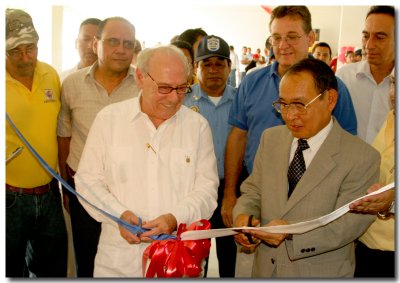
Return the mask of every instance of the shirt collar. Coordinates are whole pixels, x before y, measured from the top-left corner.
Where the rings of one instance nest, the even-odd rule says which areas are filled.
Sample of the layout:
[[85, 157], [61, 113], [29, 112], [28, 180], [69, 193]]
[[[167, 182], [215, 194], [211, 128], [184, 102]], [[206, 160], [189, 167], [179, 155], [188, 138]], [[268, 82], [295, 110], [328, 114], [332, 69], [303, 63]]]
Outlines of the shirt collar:
[[94, 81], [95, 78], [94, 77], [95, 70], [97, 69], [98, 65], [98, 61], [97, 61], [89, 67], [86, 72], [86, 76], [89, 77], [87, 76], [91, 77]]
[[133, 98], [133, 107], [131, 112], [130, 113], [130, 120], [133, 121], [139, 117], [141, 113], [145, 114], [141, 111], [140, 100], [142, 96], [142, 90], [140, 90], [137, 97], [135, 98]]
[[270, 71], [270, 76], [271, 76], [275, 75], [276, 77], [280, 78], [278, 71], [279, 62], [276, 60], [272, 63]]
[[[98, 61], [97, 61], [93, 64], [87, 69], [86, 76], [90, 76], [93, 79], [95, 79], [94, 75], [95, 73], [95, 71], [98, 67]], [[130, 65], [126, 76], [124, 80], [128, 77], [135, 77], [135, 70], [133, 66], [131, 65]]]
[[[45, 75], [50, 71], [45, 67], [46, 65], [40, 61], [37, 61], [34, 70], [33, 79], [35, 84], [35, 78], [39, 78]], [[21, 83], [21, 82], [11, 76], [11, 75], [5, 68], [6, 74], [5, 72], [6, 77], [6, 81], [13, 81], [14, 83], [17, 82]]]
[[[330, 132], [333, 126], [333, 119], [331, 116], [331, 119], [329, 123], [321, 130], [315, 135], [312, 137], [307, 139], [307, 142], [311, 151], [315, 151], [319, 149], [321, 144], [323, 143]], [[298, 138], [294, 138], [292, 144], [292, 146], [297, 145]]]
[[355, 68], [356, 77], [358, 78], [363, 77], [367, 77], [372, 78], [372, 75], [370, 69], [369, 63], [365, 60], [355, 63], [353, 63]]
[[[356, 77], [359, 78], [366, 77], [370, 79], [375, 82], [375, 80], [371, 72], [370, 65], [367, 60], [362, 60], [362, 61], [355, 63], [351, 63], [354, 64], [355, 64], [356, 70]], [[384, 80], [385, 80], [389, 79], [390, 75], [389, 73], [388, 77], [387, 75]]]
[[[141, 88], [136, 99], [134, 99], [134, 103], [133, 108], [131, 112], [131, 118], [130, 116], [131, 121], [140, 118], [138, 117], [145, 116], [147, 120], [148, 118], [150, 121], [150, 119], [147, 114], [142, 111], [140, 102], [142, 98], [143, 94], [143, 90]], [[183, 105], [181, 105], [180, 109], [170, 118], [162, 123], [162, 125], [165, 123], [167, 123], [172, 120], [177, 118], [180, 114], [179, 113], [181, 112]]]
[[[192, 86], [193, 91], [189, 94], [191, 98], [193, 101], [197, 101], [201, 99], [204, 99], [210, 101], [210, 100], [207, 94], [203, 91], [198, 83], [197, 83]], [[235, 91], [235, 89], [229, 89], [231, 88], [227, 85], [224, 90], [220, 103], [221, 104], [226, 102], [227, 101], [233, 100]]]
[[[275, 61], [271, 64], [270, 75], [270, 76], [274, 75], [280, 79], [280, 75], [279, 75], [278, 70], [279, 62], [277, 60], [273, 60]], [[308, 58], [315, 58], [312, 55], [308, 55]]]

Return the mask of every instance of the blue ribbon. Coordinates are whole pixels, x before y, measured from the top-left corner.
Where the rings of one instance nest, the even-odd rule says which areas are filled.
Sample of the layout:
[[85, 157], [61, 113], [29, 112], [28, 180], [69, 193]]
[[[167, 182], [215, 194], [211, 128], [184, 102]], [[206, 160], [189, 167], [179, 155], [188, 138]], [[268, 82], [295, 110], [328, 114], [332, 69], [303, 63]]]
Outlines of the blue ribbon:
[[[38, 160], [43, 167], [55, 178], [69, 191], [81, 199], [92, 207], [98, 211], [116, 222], [120, 225], [134, 234], [139, 235], [150, 229], [141, 228], [141, 220], [139, 217], [139, 226], [133, 225], [99, 208], [92, 204], [88, 201], [82, 196], [78, 193], [47, 164], [43, 159], [35, 150], [25, 138], [18, 129], [12, 121], [6, 112], [6, 118], [16, 133], [32, 153]], [[160, 235], [149, 236], [154, 240], [175, 239], [176, 237], [172, 235], [168, 234], [158, 234]]]

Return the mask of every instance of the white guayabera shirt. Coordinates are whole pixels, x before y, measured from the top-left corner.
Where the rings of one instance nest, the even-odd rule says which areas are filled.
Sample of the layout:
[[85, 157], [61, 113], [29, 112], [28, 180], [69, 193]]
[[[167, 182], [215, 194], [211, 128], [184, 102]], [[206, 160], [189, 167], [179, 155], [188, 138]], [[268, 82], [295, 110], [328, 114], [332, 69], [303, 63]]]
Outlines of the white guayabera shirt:
[[[107, 106], [97, 116], [90, 130], [75, 179], [77, 191], [96, 206], [118, 217], [126, 210], [130, 210], [145, 221], [151, 220], [163, 214], [172, 213], [176, 218], [178, 223], [191, 223], [200, 219], [209, 219], [216, 207], [217, 191], [219, 180], [210, 127], [203, 117], [184, 106], [172, 117], [163, 123], [156, 129], [148, 116], [140, 110], [139, 97]], [[102, 230], [95, 262], [94, 277], [142, 277], [142, 254], [148, 244], [130, 244], [121, 237], [117, 224], [83, 202], [81, 203], [96, 220], [102, 222]]]

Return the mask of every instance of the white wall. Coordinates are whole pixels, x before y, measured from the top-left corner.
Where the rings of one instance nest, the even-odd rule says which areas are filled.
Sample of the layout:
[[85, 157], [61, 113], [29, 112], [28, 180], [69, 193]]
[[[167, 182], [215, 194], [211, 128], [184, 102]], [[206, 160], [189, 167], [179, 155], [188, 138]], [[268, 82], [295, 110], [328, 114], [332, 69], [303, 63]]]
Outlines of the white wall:
[[[331, 46], [332, 52], [332, 57], [336, 56], [340, 54], [340, 47], [345, 46], [362, 47], [361, 42], [362, 32], [364, 25], [365, 18], [370, 6], [310, 6], [310, 11], [312, 15], [313, 28], [320, 28], [320, 41], [325, 41]], [[338, 60], [338, 68], [343, 64]]]
[[66, 60], [65, 67], [63, 63], [62, 69], [66, 69], [78, 59], [74, 45], [74, 41], [81, 21], [88, 17], [97, 17], [101, 19], [114, 16], [121, 16], [126, 18], [132, 22], [136, 28], [136, 36], [141, 42], [145, 41], [147, 47], [153, 46], [159, 43], [168, 44], [173, 36], [181, 33], [189, 28], [195, 28], [202, 27], [209, 35], [213, 34], [222, 37], [229, 45], [233, 45], [236, 51], [240, 52], [242, 45], [249, 45], [254, 51], [257, 47], [263, 49], [265, 41], [269, 33], [268, 28], [269, 15], [260, 5], [210, 5], [194, 4], [190, 2], [182, 3], [178, 5], [172, 5], [165, 3], [156, 3], [149, 1], [123, 7], [119, 5], [91, 7], [92, 8], [80, 5], [67, 5], [64, 9], [66, 14], [64, 20], [71, 20], [70, 24], [63, 26], [64, 32], [63, 48], [64, 56], [71, 54], [75, 60]]
[[333, 56], [337, 55], [338, 44], [338, 40], [340, 32], [340, 16], [343, 6], [309, 6], [310, 11], [312, 16], [312, 24], [313, 28], [320, 29], [320, 36], [319, 41], [328, 43], [331, 47]]
[[[341, 18], [341, 24], [342, 24], [340, 37], [339, 38], [339, 46], [346, 46], [351, 45], [361, 47], [361, 43], [362, 31], [364, 28], [364, 24], [366, 15], [369, 9], [369, 6], [350, 6], [348, 7], [344, 7], [342, 13]], [[361, 15], [361, 18], [359, 18], [359, 21], [354, 21], [354, 15]]]
[[[232, 0], [232, 4], [215, 4], [210, 1], [203, 2], [175, 1], [171, 2], [154, 0], [140, 1], [126, 1], [122, 0], [104, 1], [91, 1], [66, 3], [62, 6], [54, 6], [51, 0], [40, 4], [32, 2], [21, 4], [19, 0], [5, 6], [24, 9], [31, 14], [40, 37], [39, 46], [39, 59], [51, 64], [59, 71], [72, 67], [78, 62], [78, 57], [74, 42], [77, 35], [80, 22], [88, 17], [97, 17], [101, 19], [113, 16], [121, 16], [127, 18], [135, 25], [137, 32], [136, 37], [140, 40], [146, 42], [146, 46], [152, 46], [160, 42], [166, 45], [173, 36], [182, 32], [188, 28], [202, 27], [208, 34], [214, 34], [222, 37], [240, 53], [243, 45], [250, 46], [254, 52], [257, 47], [263, 49], [265, 40], [269, 35], [268, 24], [271, 16], [258, 4], [241, 4]], [[337, 55], [340, 46], [344, 45], [361, 46], [361, 32], [363, 28], [365, 16], [369, 6], [316, 6], [308, 5], [312, 15], [313, 28], [320, 28], [320, 41], [325, 41], [331, 44], [333, 55]], [[62, 21], [64, 26], [59, 26]]]
[[[120, 5], [91, 7], [79, 5], [65, 5], [65, 11], [73, 22], [63, 28], [69, 32], [64, 32], [63, 51], [64, 58], [75, 58], [63, 60], [62, 70], [71, 67], [78, 59], [73, 45], [80, 21], [93, 16], [102, 18], [119, 15], [127, 18], [135, 25], [137, 32], [136, 36], [141, 41], [145, 41], [147, 46], [153, 46], [158, 43], [166, 44], [173, 36], [182, 32], [188, 28], [202, 27], [207, 33], [220, 36], [235, 47], [236, 52], [241, 53], [241, 46], [250, 46], [254, 52], [257, 47], [263, 49], [266, 39], [269, 35], [269, 27], [270, 15], [259, 5], [251, 4], [247, 5], [239, 4], [227, 5], [205, 4], [195, 4], [191, 2], [181, 3], [177, 5], [149, 1], [130, 6], [123, 9]], [[333, 55], [337, 55], [339, 47], [343, 42], [347, 45], [360, 46], [361, 34], [364, 23], [364, 19], [369, 6], [308, 6], [312, 15], [313, 28], [320, 28], [320, 41], [325, 41], [331, 44]]]
[[[21, 9], [29, 13], [32, 17], [35, 28], [37, 31], [39, 36], [38, 49], [38, 55], [39, 59], [53, 65], [52, 54], [53, 56], [52, 43], [53, 45], [52, 27], [52, 5], [45, 4], [43, 5], [35, 5], [27, 3], [19, 3], [15, 4], [11, 3], [5, 5], [1, 17], [2, 23], [6, 23], [5, 22], [5, 8], [16, 8]], [[3, 24], [1, 25], [3, 28]], [[5, 33], [4, 36], [5, 39]]]

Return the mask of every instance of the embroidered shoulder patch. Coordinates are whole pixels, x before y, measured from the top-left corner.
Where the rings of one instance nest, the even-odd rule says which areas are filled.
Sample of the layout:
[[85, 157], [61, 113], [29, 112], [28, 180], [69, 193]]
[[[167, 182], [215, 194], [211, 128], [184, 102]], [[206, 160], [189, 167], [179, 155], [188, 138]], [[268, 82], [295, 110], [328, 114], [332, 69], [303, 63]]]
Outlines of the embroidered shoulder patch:
[[55, 100], [54, 93], [52, 89], [45, 89], [44, 92], [45, 103], [54, 101]]

